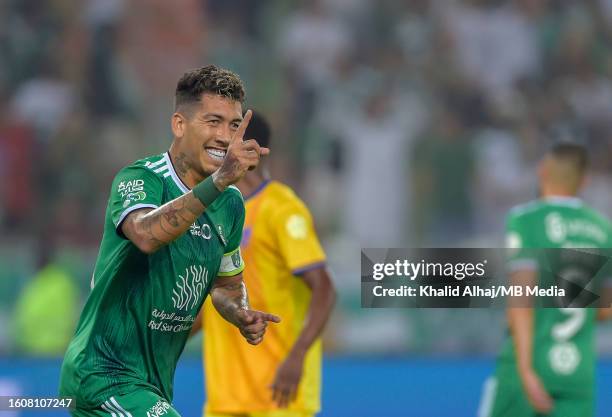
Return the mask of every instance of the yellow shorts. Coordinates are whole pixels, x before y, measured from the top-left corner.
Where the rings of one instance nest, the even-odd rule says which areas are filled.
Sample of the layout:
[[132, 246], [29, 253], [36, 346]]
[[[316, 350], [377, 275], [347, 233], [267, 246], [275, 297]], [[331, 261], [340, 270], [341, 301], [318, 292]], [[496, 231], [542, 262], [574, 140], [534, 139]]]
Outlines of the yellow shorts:
[[274, 410], [272, 411], [254, 412], [250, 413], [236, 414], [210, 413], [205, 413], [203, 417], [314, 417], [314, 414], [306, 412], [287, 410]]

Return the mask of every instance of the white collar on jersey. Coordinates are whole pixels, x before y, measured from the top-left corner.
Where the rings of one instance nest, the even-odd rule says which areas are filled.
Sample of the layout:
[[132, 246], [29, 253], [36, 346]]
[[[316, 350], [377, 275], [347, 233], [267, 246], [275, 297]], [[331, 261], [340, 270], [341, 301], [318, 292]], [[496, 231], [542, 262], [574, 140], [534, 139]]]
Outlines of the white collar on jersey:
[[190, 189], [185, 185], [176, 172], [173, 165], [170, 157], [169, 152], [165, 152], [164, 155], [170, 174], [173, 180], [177, 186], [183, 193], [184, 194], [190, 191]]
[[560, 205], [574, 206], [578, 206], [582, 205], [582, 201], [579, 197], [567, 196], [549, 196], [542, 199], [549, 203]]

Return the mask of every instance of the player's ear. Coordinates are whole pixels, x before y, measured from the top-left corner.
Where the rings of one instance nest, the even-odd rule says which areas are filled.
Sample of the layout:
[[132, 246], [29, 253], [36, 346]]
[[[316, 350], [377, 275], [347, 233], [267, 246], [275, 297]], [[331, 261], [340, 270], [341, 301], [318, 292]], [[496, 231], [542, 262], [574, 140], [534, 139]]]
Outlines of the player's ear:
[[184, 115], [176, 111], [172, 116], [171, 122], [171, 126], [174, 137], [178, 138], [182, 138], [184, 135], [187, 121]]

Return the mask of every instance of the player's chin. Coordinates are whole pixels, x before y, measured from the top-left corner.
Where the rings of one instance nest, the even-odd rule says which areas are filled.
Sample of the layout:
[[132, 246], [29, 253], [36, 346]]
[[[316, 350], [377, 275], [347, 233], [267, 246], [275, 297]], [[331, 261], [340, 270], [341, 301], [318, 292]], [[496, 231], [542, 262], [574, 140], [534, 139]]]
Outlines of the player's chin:
[[208, 156], [210, 155], [205, 155], [202, 159], [202, 166], [203, 170], [207, 175], [211, 175], [212, 174], [222, 166], [223, 161], [221, 158], [221, 160]]

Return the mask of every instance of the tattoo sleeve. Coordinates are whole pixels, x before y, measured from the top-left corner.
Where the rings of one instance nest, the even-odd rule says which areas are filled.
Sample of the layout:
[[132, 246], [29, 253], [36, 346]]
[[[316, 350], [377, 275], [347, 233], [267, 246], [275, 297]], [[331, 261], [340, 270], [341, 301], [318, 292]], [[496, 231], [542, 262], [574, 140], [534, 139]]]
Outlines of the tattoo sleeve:
[[122, 226], [123, 233], [135, 244], [140, 248], [146, 248], [145, 252], [153, 252], [165, 245], [175, 240], [187, 231], [189, 228], [204, 211], [206, 207], [190, 192], [171, 201], [156, 209], [148, 211], [138, 211], [130, 214]]
[[237, 318], [237, 313], [241, 310], [245, 310], [249, 309], [249, 305], [246, 287], [242, 279], [242, 274], [235, 277], [217, 279], [211, 291], [212, 302], [216, 309], [223, 318], [234, 325], [239, 326]]

